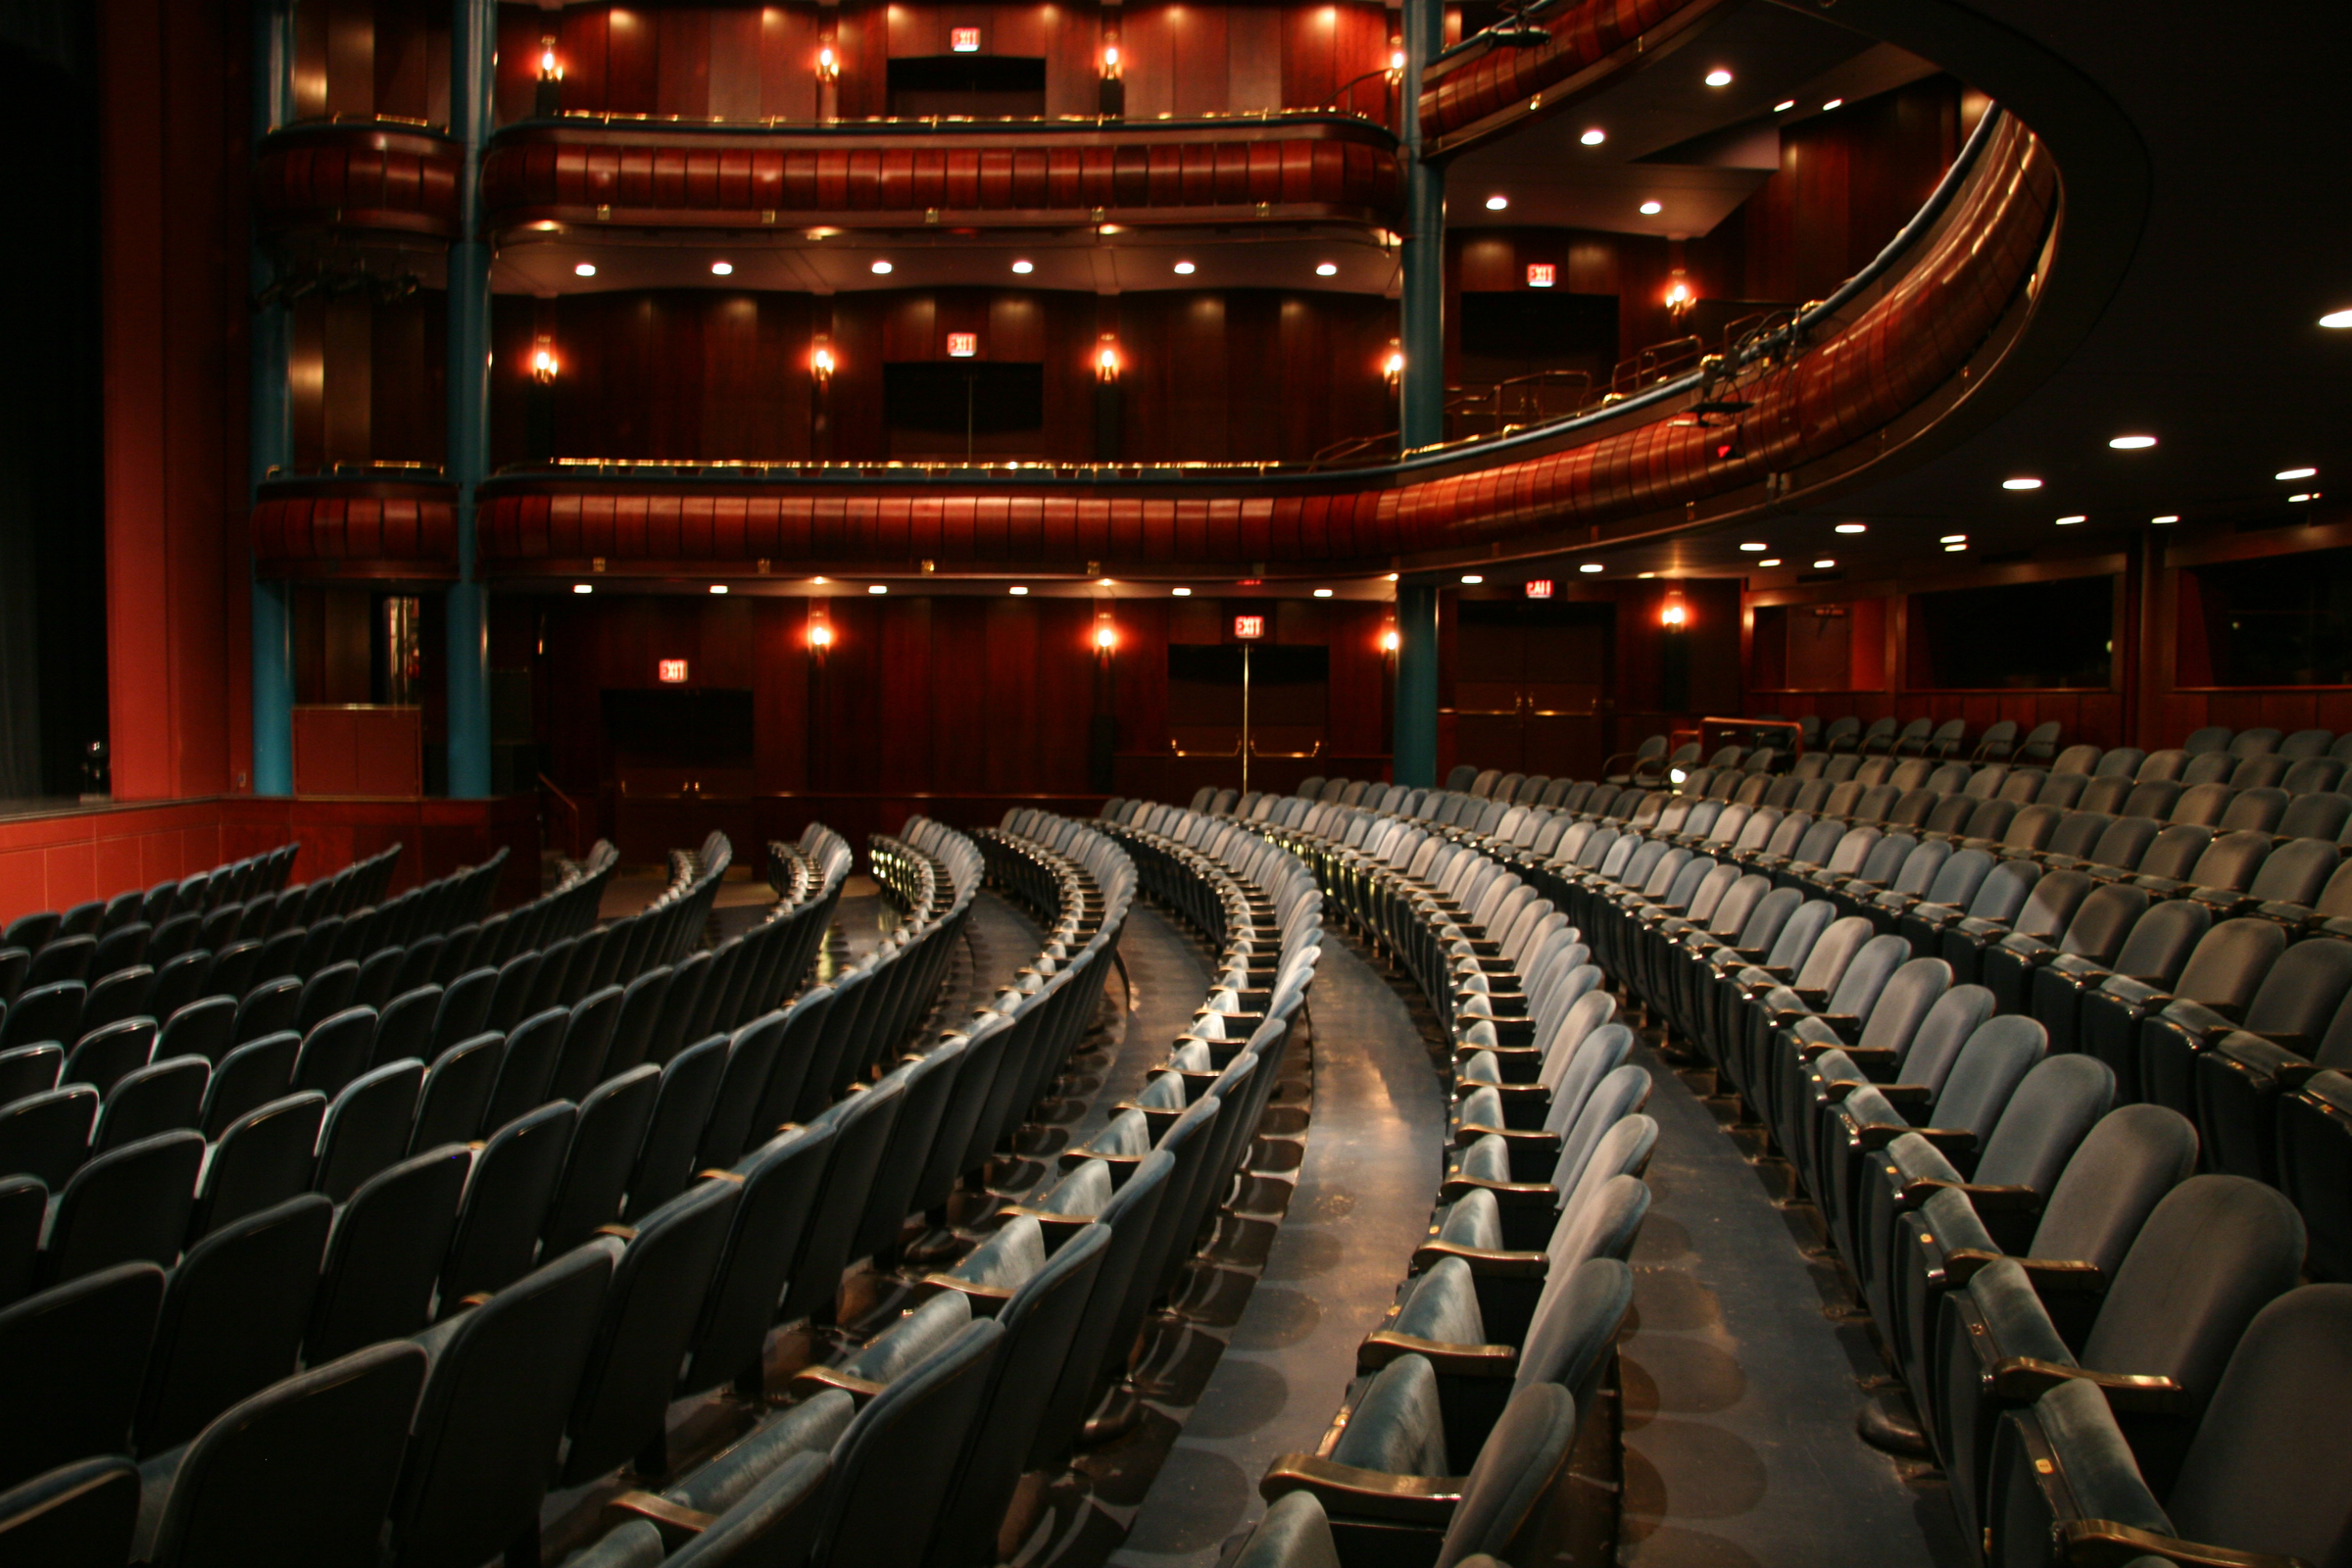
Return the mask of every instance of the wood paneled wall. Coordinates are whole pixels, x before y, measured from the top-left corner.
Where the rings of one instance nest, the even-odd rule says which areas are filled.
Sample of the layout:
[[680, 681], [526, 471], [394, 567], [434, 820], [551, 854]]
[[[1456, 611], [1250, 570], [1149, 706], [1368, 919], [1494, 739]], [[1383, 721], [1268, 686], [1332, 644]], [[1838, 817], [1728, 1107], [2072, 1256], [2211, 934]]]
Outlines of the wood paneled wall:
[[363, 295], [311, 296], [292, 307], [289, 383], [294, 468], [304, 471], [373, 462], [442, 463], [446, 445], [446, 292], [421, 289], [397, 302], [379, 304]]
[[396, 118], [441, 126], [448, 122], [450, 72], [450, 7], [432, 0], [296, 0], [293, 10], [295, 40], [292, 116], [296, 120]]
[[848, 120], [888, 113], [888, 60], [949, 54], [951, 26], [979, 26], [984, 54], [1044, 59], [1047, 116], [1093, 115], [1100, 111], [1102, 46], [1114, 38], [1120, 48], [1129, 119], [1320, 107], [1334, 102], [1388, 121], [1395, 97], [1377, 77], [1341, 96], [1350, 79], [1385, 68], [1393, 30], [1385, 8], [1365, 3], [1286, 5], [1153, 4], [1109, 10], [1088, 2], [898, 6], [867, 0], [831, 9], [760, 4], [582, 5], [552, 13], [516, 3], [500, 6], [499, 110], [503, 122], [532, 114], [543, 39], [552, 35], [564, 73], [559, 99], [565, 110], [726, 120], [810, 122], [824, 112], [814, 72], [819, 50], [829, 41], [841, 67], [833, 114]]
[[[754, 695], [753, 784], [755, 794], [1078, 796], [1090, 792], [1089, 730], [1100, 698], [1116, 719], [1116, 753], [1150, 768], [1169, 755], [1168, 650], [1171, 642], [1219, 642], [1230, 606], [1211, 600], [847, 594], [827, 599], [605, 595], [538, 600], [544, 652], [533, 661], [542, 746], [553, 778], [577, 800], [610, 800], [615, 776], [600, 714], [603, 690], [656, 690], [660, 660], [687, 659], [693, 687], [746, 689]], [[1387, 607], [1371, 602], [1288, 600], [1250, 604], [1273, 614], [1277, 641], [1330, 649], [1325, 754], [1378, 760], [1385, 753], [1386, 660], [1378, 645]], [[1098, 611], [1107, 608], [1120, 638], [1102, 681], [1093, 638]], [[806, 631], [813, 612], [830, 621], [835, 642], [821, 659], [809, 652]]]
[[[1101, 329], [1117, 332], [1122, 359], [1124, 456], [1131, 460], [1305, 460], [1329, 444], [1395, 428], [1395, 411], [1381, 368], [1396, 332], [1394, 303], [1374, 297], [1253, 290], [1145, 293], [1099, 301], [1094, 295], [1013, 290], [896, 291], [820, 297], [694, 289], [568, 296], [552, 302], [501, 295], [494, 310], [493, 458], [500, 465], [544, 456], [673, 460], [795, 461], [812, 457], [809, 351], [815, 333], [829, 332], [834, 357], [831, 458], [887, 459], [883, 368], [890, 363], [946, 360], [950, 332], [977, 333], [980, 359], [1045, 365], [1043, 428], [1002, 456], [1085, 462], [1096, 457], [1094, 354]], [[553, 339], [564, 366], [553, 391], [541, 393], [524, 370], [540, 333]], [[533, 397], [550, 400], [553, 452], [529, 451]]]

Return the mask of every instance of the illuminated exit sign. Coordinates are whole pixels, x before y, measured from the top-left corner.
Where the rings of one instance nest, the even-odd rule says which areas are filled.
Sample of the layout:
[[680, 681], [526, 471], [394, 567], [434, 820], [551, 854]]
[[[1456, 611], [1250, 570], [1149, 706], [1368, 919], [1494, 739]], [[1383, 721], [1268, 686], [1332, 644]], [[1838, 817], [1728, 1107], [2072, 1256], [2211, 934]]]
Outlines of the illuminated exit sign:
[[1530, 599], [1548, 599], [1553, 596], [1554, 584], [1551, 579], [1532, 579], [1525, 583], [1525, 596]]
[[947, 337], [947, 351], [950, 357], [966, 358], [975, 357], [977, 353], [977, 334], [970, 332], [950, 332]]
[[1261, 614], [1238, 614], [1233, 617], [1233, 634], [1236, 640], [1245, 641], [1262, 640], [1265, 633], [1265, 617]]
[[682, 684], [687, 682], [689, 677], [689, 663], [685, 659], [672, 660], [658, 661], [658, 681], [666, 684]]
[[951, 46], [953, 52], [963, 53], [979, 52], [981, 45], [981, 29], [975, 25], [951, 28]]
[[1552, 288], [1556, 282], [1556, 264], [1529, 264], [1526, 270], [1527, 285], [1532, 288]]

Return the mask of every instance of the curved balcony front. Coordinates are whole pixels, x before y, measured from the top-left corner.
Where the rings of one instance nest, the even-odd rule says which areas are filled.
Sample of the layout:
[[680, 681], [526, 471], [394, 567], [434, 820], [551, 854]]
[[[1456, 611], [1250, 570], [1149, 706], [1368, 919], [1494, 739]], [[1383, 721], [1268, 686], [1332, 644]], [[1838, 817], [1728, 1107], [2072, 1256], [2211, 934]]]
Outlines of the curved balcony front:
[[463, 150], [452, 138], [419, 125], [368, 121], [302, 123], [275, 130], [261, 143], [255, 161], [255, 209], [264, 228], [338, 230], [446, 240], [457, 232]]
[[1627, 69], [1687, 38], [1726, 4], [1726, 0], [1555, 0], [1555, 4], [1528, 6], [1524, 24], [1549, 34], [1549, 43], [1527, 46], [1494, 43], [1491, 33], [1475, 34], [1438, 57], [1423, 73], [1419, 92], [1420, 124], [1430, 156], [1445, 156], [1490, 138], [1526, 119], [1561, 107]]
[[982, 223], [992, 227], [1332, 221], [1389, 226], [1399, 220], [1402, 179], [1396, 140], [1387, 129], [1352, 115], [1286, 114], [1135, 124], [1097, 120], [1006, 122], [910, 120], [753, 128], [638, 119], [570, 117], [522, 122], [500, 131], [485, 153], [481, 191], [491, 224], [504, 231], [548, 223], [665, 229], [840, 228]]
[[457, 574], [456, 486], [437, 481], [439, 469], [387, 469], [370, 467], [320, 474], [273, 476], [264, 484], [251, 522], [251, 541], [259, 573], [266, 578], [427, 583], [454, 580]]
[[578, 465], [500, 476], [483, 489], [478, 543], [486, 568], [513, 577], [592, 571], [742, 573], [841, 569], [1082, 569], [1149, 576], [1155, 568], [1383, 569], [1534, 554], [1703, 526], [1787, 501], [1882, 461], [1967, 397], [2024, 330], [2056, 218], [2059, 178], [2048, 152], [2021, 122], [1989, 117], [1931, 203], [1871, 270], [1733, 363], [1678, 379], [1592, 415], [1342, 476], [1272, 466], [971, 467]]

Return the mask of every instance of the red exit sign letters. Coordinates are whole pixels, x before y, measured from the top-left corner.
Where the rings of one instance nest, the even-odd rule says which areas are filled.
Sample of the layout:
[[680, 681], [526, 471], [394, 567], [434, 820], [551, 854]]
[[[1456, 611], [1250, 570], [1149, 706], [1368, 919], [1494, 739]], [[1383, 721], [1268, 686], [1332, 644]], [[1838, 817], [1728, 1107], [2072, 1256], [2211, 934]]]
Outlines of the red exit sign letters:
[[1233, 634], [1236, 640], [1245, 641], [1262, 640], [1265, 632], [1265, 617], [1261, 614], [1238, 614], [1233, 617]]
[[662, 660], [658, 662], [658, 681], [666, 684], [682, 684], [687, 682], [689, 677], [689, 663], [685, 659]]

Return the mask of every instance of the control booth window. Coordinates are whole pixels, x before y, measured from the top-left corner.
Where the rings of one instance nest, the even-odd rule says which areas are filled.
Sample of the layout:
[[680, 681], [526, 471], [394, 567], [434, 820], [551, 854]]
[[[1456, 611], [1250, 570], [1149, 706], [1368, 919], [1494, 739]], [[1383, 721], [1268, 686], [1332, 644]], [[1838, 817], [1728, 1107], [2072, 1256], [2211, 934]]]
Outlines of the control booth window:
[[976, 118], [1042, 117], [1046, 111], [1046, 64], [1043, 58], [1011, 57], [970, 53], [890, 59], [888, 66], [889, 114], [898, 117], [963, 117]]

